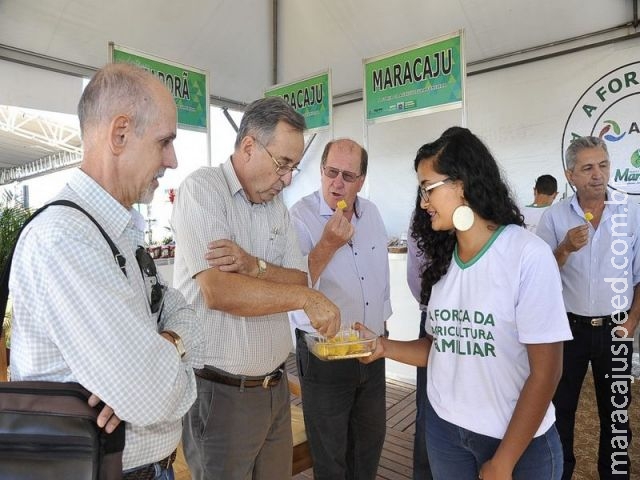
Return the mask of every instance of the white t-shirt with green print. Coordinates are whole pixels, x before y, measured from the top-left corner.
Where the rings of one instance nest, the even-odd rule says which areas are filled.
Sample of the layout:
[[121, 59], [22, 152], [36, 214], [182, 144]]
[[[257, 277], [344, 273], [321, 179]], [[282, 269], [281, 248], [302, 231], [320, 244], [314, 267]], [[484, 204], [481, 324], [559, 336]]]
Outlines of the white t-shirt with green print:
[[[428, 307], [430, 333], [434, 336], [428, 364], [428, 397], [436, 413], [444, 420], [474, 432], [496, 438], [503, 437], [525, 381], [530, 373], [526, 345], [559, 342], [572, 338], [563, 302], [561, 281], [556, 261], [548, 245], [532, 233], [521, 227], [510, 225], [498, 229], [479, 253], [467, 263], [460, 262], [456, 251], [446, 274], [434, 285]], [[548, 430], [555, 420], [555, 409], [550, 405], [542, 422], [535, 435], [539, 436]]]

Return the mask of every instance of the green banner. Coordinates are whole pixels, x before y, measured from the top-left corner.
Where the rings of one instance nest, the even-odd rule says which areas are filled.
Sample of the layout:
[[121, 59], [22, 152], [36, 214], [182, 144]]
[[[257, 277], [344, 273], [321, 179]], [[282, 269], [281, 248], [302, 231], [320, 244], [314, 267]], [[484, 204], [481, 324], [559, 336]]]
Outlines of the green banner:
[[209, 97], [208, 92], [208, 81], [206, 72], [181, 65], [115, 45], [111, 44], [111, 60], [115, 63], [119, 62], [134, 64], [149, 71], [159, 79], [169, 90], [173, 94], [177, 107], [178, 125], [183, 128], [201, 131], [207, 131]]
[[265, 97], [278, 96], [282, 98], [304, 117], [306, 122], [307, 131], [318, 130], [330, 127], [332, 108], [330, 82], [330, 71], [321, 74], [288, 84], [280, 84], [272, 87], [265, 91]]
[[462, 56], [461, 34], [457, 33], [453, 36], [381, 57], [364, 60], [364, 93], [367, 121], [371, 123], [378, 121], [387, 120], [462, 107], [463, 93], [464, 67]]

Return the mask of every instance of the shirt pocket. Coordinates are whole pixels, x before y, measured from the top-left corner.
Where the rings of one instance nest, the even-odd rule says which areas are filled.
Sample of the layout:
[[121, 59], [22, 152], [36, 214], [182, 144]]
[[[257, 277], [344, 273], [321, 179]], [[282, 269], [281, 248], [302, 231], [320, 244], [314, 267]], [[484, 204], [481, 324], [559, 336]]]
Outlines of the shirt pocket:
[[267, 244], [265, 254], [265, 261], [278, 266], [282, 266], [283, 262], [287, 240], [282, 228], [278, 227], [271, 228], [271, 230]]

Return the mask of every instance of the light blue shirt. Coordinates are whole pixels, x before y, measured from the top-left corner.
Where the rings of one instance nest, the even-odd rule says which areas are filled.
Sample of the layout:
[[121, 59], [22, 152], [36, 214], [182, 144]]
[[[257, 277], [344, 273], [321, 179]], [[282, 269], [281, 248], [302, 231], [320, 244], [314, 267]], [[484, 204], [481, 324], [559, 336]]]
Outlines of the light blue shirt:
[[[351, 221], [356, 232], [349, 243], [338, 249], [314, 286], [338, 306], [341, 312], [342, 326], [347, 328], [357, 321], [362, 323], [379, 335], [384, 333], [384, 323], [390, 316], [392, 312], [390, 300], [390, 279], [387, 249], [387, 237], [384, 224], [377, 208], [372, 202], [359, 197], [356, 203], [358, 218], [354, 214]], [[326, 224], [334, 213], [324, 200], [320, 192], [316, 191], [298, 201], [291, 209], [291, 214], [298, 236], [301, 251], [306, 258], [320, 239]], [[298, 328], [308, 332], [314, 331], [305, 313], [301, 310], [290, 313], [291, 322]]]
[[[566, 310], [575, 314], [586, 316], [605, 316], [617, 311], [625, 311], [629, 309], [633, 299], [633, 288], [640, 280], [640, 246], [637, 239], [640, 226], [640, 208], [631, 197], [616, 191], [608, 191], [606, 204], [597, 230], [589, 223], [589, 242], [581, 249], [570, 254], [566, 262], [560, 269], [563, 286], [563, 294]], [[584, 213], [578, 202], [578, 197], [575, 195], [548, 208], [543, 215], [535, 233], [548, 243], [554, 251], [563, 240], [568, 230], [585, 223]]]

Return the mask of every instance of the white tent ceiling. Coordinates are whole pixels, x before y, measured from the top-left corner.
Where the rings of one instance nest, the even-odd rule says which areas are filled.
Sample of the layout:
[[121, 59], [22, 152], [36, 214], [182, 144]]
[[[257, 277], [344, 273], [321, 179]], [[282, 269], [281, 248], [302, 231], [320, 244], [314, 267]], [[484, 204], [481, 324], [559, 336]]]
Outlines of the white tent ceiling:
[[[108, 41], [211, 72], [210, 92], [216, 101], [243, 104], [261, 96], [264, 89], [274, 83], [274, 71], [278, 82], [287, 82], [331, 67], [334, 96], [357, 94], [362, 84], [362, 60], [459, 30], [464, 28], [466, 60], [472, 72], [540, 54], [551, 54], [558, 50], [638, 34], [632, 23], [637, 19], [637, 0], [540, 0], [534, 2], [495, 0], [450, 0], [446, 1], [408, 0], [389, 1], [379, 0], [185, 0], [178, 2], [162, 0], [0, 0], [0, 59], [43, 66], [55, 71], [65, 71], [74, 75], [89, 74], [107, 61]], [[19, 163], [30, 161], [38, 157], [36, 148], [28, 155], [22, 145], [15, 146], [3, 135], [0, 139], [0, 165], [16, 153], [12, 148], [21, 149]], [[49, 84], [43, 81], [40, 98], [46, 98]], [[15, 89], [21, 89], [20, 79], [13, 79]], [[1, 70], [7, 63], [0, 61], [0, 78], [6, 73]], [[274, 55], [274, 30], [278, 48]], [[0, 89], [0, 103], [7, 97]], [[275, 23], [272, 11], [277, 11]]]

